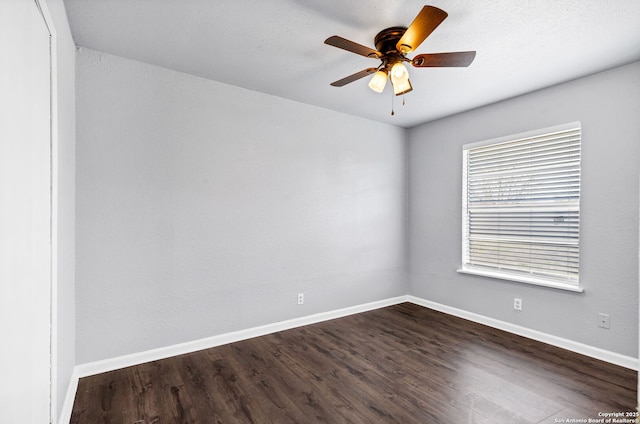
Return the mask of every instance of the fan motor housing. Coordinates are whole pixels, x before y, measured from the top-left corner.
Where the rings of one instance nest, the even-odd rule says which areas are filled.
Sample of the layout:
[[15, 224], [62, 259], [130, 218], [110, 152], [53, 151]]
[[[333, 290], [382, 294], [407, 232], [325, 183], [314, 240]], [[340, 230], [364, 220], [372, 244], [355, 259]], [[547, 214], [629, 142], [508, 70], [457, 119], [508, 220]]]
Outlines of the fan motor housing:
[[376, 48], [383, 56], [396, 55], [401, 54], [397, 49], [396, 45], [403, 35], [406, 32], [407, 28], [398, 26], [399, 27], [393, 27], [387, 28], [379, 32], [375, 37], [374, 41]]

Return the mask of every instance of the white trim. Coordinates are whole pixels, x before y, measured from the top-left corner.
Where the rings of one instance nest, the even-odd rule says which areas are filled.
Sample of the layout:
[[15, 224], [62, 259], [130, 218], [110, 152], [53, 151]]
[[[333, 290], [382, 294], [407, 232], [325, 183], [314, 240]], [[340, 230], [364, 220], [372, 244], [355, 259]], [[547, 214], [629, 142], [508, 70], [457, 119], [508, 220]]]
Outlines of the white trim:
[[634, 370], [638, 370], [638, 359], [619, 354], [513, 324], [409, 295], [405, 295], [337, 310], [325, 312], [215, 336], [194, 341], [98, 361], [75, 366], [60, 416], [59, 424], [67, 424], [70, 419], [79, 379], [85, 377], [147, 362], [184, 354], [282, 331], [381, 308], [407, 302], [462, 318], [504, 331], [548, 344]]
[[550, 278], [545, 278], [533, 276], [521, 275], [514, 273], [501, 272], [493, 270], [479, 268], [468, 265], [464, 266], [456, 271], [459, 273], [494, 278], [508, 281], [526, 283], [546, 287], [565, 290], [580, 293], [584, 292], [584, 288], [578, 285], [564, 282], [551, 280]]
[[57, 174], [58, 152], [58, 111], [57, 33], [54, 25], [54, 21], [49, 9], [47, 0], [33, 0], [46, 27], [49, 37], [49, 143], [49, 212], [49, 328], [49, 421], [57, 424], [57, 401], [58, 397], [57, 388], [58, 379], [57, 374], [58, 370], [57, 361], [57, 332], [58, 328], [57, 317], [57, 276], [58, 254], [57, 244], [58, 238], [57, 226], [58, 214], [58, 183]]
[[408, 301], [406, 296], [397, 297], [355, 306], [311, 315], [238, 331], [218, 335], [193, 341], [107, 359], [75, 366], [79, 378], [110, 371], [126, 367], [210, 348], [290, 329], [377, 309]]
[[57, 34], [52, 16], [48, 6], [47, 0], [34, 0], [47, 27], [49, 35], [50, 97], [50, 225], [50, 303], [49, 307], [50, 319], [50, 393], [49, 418], [52, 423], [58, 423], [58, 376], [57, 351], [58, 323], [57, 318], [58, 310], [57, 306], [58, 294], [58, 192], [58, 150], [59, 146], [58, 133], [58, 99]]
[[607, 362], [620, 366], [634, 370], [638, 370], [639, 366], [638, 359], [563, 338], [485, 316], [409, 295], [407, 301], [421, 306], [475, 322], [494, 328], [531, 339]]
[[78, 386], [79, 378], [78, 366], [75, 366], [72, 373], [67, 390], [63, 405], [59, 415], [57, 423], [60, 424], [68, 424], [71, 418], [73, 407]]
[[50, 337], [50, 421], [58, 424], [58, 376], [57, 351], [58, 323], [57, 318], [58, 310], [57, 305], [58, 289], [58, 229], [57, 225], [58, 219], [58, 149], [59, 145], [58, 134], [58, 124], [57, 47], [57, 35], [53, 19], [48, 7], [47, 0], [34, 0], [41, 14], [49, 32], [50, 93], [50, 216]]
[[410, 295], [407, 295], [336, 310], [311, 315], [261, 326], [218, 335], [202, 339], [98, 361], [77, 365], [74, 370], [75, 377], [81, 378], [126, 367], [210, 348], [286, 330], [381, 308], [407, 302], [482, 324], [504, 331], [539, 341], [634, 370], [638, 370], [638, 359], [616, 353], [510, 323], [434, 302]]

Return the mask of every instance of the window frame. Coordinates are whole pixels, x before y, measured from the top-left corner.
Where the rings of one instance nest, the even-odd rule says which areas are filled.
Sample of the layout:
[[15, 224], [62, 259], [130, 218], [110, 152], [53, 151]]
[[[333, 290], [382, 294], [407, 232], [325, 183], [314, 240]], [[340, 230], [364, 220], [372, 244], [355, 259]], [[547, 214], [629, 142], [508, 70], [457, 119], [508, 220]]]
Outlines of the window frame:
[[[501, 144], [517, 142], [536, 137], [543, 137], [559, 132], [574, 130], [579, 130], [579, 147], [581, 151], [582, 141], [581, 122], [577, 121], [559, 125], [506, 136], [462, 145], [462, 226], [461, 266], [457, 271], [463, 274], [469, 274], [566, 290], [576, 292], [584, 292], [584, 288], [580, 286], [579, 271], [579, 263], [576, 277], [561, 277], [537, 273], [500, 269], [501, 265], [498, 260], [491, 266], [486, 266], [471, 264], [470, 259], [469, 214], [468, 189], [470, 180], [467, 167], [467, 157], [469, 150]], [[556, 207], [567, 203], [559, 200], [551, 201], [536, 201], [529, 200], [528, 203], [523, 201], [515, 201], [510, 207], [523, 210], [528, 205], [535, 204], [537, 208], [545, 206]], [[579, 262], [580, 236], [580, 187], [578, 187], [578, 199], [572, 201], [568, 209], [573, 208], [578, 214], [578, 220], [576, 234], [578, 257]], [[578, 160], [578, 182], [581, 178], [581, 156]]]

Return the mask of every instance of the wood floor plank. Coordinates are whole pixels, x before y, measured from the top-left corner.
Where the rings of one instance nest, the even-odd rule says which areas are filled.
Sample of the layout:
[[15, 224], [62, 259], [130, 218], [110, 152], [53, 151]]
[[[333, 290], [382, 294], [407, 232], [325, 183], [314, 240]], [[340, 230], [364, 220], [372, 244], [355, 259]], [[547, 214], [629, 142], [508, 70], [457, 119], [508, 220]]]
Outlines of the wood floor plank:
[[84, 378], [79, 381], [71, 423], [165, 424], [170, 423], [435, 423], [493, 424], [505, 423], [542, 424], [570, 418], [598, 418], [598, 412], [625, 412], [635, 410], [637, 377], [636, 372], [412, 304], [407, 303], [289, 330], [231, 344]]

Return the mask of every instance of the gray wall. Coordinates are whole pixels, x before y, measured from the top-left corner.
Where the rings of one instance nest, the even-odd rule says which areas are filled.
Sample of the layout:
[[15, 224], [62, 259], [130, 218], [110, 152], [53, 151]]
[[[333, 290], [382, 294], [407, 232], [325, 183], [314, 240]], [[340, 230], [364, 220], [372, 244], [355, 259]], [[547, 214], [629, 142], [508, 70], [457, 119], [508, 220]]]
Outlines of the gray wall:
[[75, 58], [76, 52], [62, 0], [47, 0], [47, 5], [52, 16], [57, 37], [57, 92], [58, 96], [57, 113], [58, 146], [56, 170], [57, 170], [57, 222], [53, 225], [57, 226], [57, 285], [54, 289], [52, 301], [56, 303], [53, 309], [55, 313], [53, 335], [53, 345], [55, 349], [53, 353], [54, 369], [54, 404], [52, 408], [54, 417], [59, 417], [75, 363]]
[[[640, 159], [640, 67], [637, 63], [406, 130], [389, 126], [167, 70], [82, 48], [77, 53], [77, 336], [76, 363], [85, 363], [409, 293], [419, 297], [625, 355], [638, 356], [638, 175]], [[461, 148], [463, 144], [576, 120], [582, 121], [583, 144], [581, 285], [587, 290], [581, 294], [460, 274]], [[611, 330], [597, 328], [597, 312], [611, 314]], [[524, 311], [515, 313], [512, 308], [512, 297], [524, 298]], [[305, 306], [295, 305], [297, 292], [305, 292]]]
[[[640, 159], [640, 63], [636, 63], [413, 128], [408, 132], [409, 168], [409, 269], [411, 294], [425, 299], [633, 357], [638, 357], [638, 190]], [[586, 290], [581, 294], [460, 274], [456, 272], [461, 264], [461, 145], [577, 120], [582, 121], [581, 252], [581, 284]], [[597, 315], [600, 311], [611, 315], [611, 330], [597, 328]], [[513, 297], [523, 297], [523, 312], [517, 312], [512, 309]]]
[[[77, 364], [184, 342], [232, 331], [407, 294], [406, 263], [406, 143], [402, 129], [234, 87], [82, 48], [76, 56], [77, 96]], [[305, 305], [296, 306], [296, 293], [305, 293]]]

